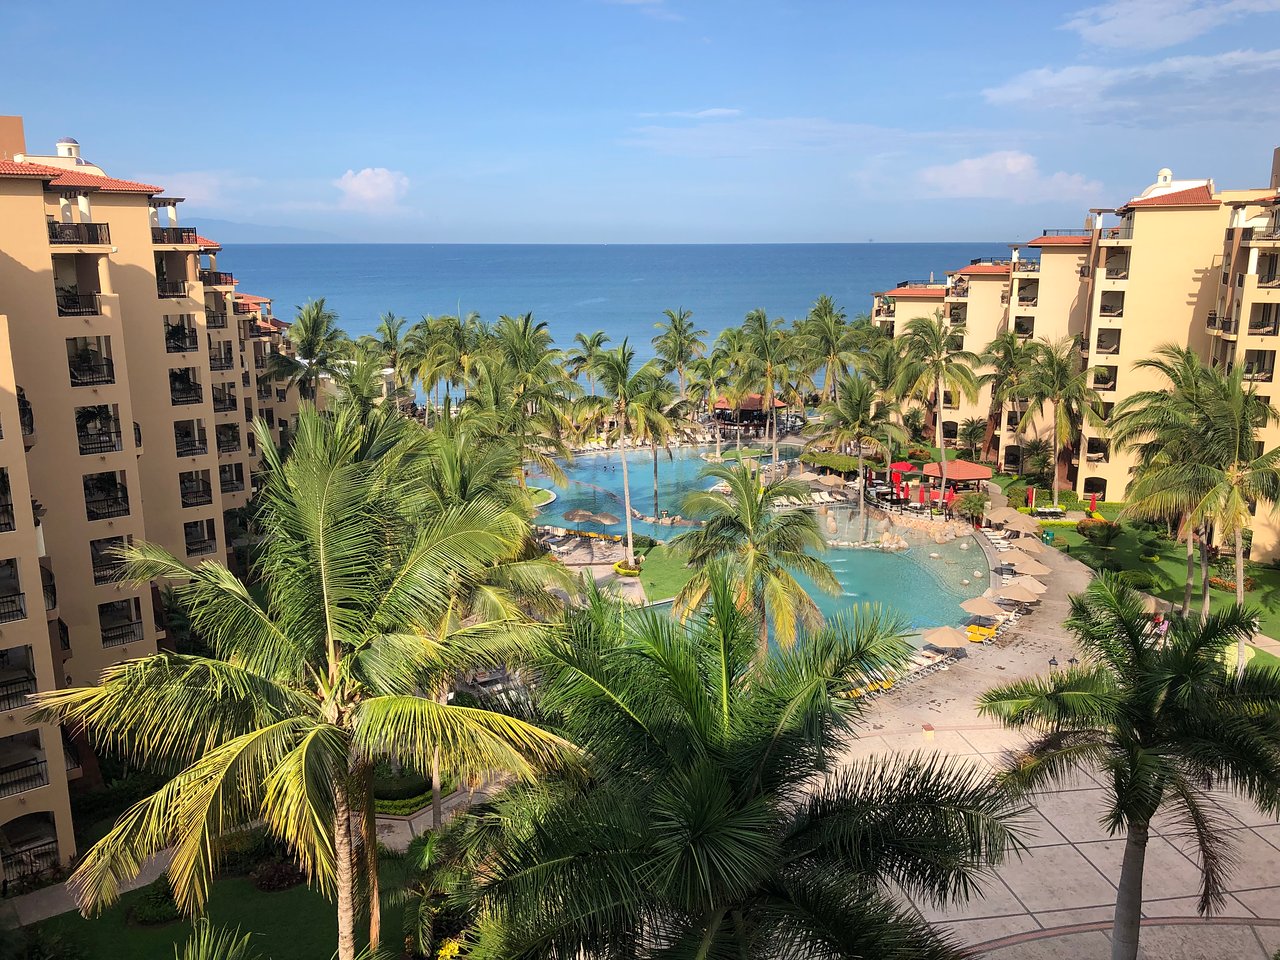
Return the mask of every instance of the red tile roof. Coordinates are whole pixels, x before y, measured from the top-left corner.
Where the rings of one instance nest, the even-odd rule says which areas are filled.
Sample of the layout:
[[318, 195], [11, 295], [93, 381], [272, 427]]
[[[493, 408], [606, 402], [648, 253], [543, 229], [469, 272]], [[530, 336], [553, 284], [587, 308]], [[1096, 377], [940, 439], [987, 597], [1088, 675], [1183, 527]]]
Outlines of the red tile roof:
[[1145, 198], [1131, 200], [1123, 206], [1130, 207], [1191, 206], [1218, 206], [1219, 202], [1214, 199], [1207, 185], [1201, 185], [1188, 189]]
[[946, 291], [945, 287], [902, 287], [883, 291], [873, 294], [877, 296], [892, 297], [898, 299], [904, 298], [909, 299], [918, 298], [925, 299], [945, 297]]
[[980, 264], [972, 264], [954, 271], [948, 271], [949, 274], [966, 276], [989, 275], [1010, 275], [1011, 264], [998, 264], [982, 263]]
[[202, 248], [221, 249], [221, 245], [216, 241], [197, 234], [197, 244]]
[[272, 303], [271, 298], [256, 296], [241, 292], [237, 292], [235, 295], [238, 300], [241, 300], [254, 303]]
[[[763, 406], [762, 394], [754, 393], [744, 397], [738, 406], [741, 411], [760, 411]], [[730, 410], [730, 403], [726, 398], [722, 397], [715, 402], [715, 409], [722, 410]], [[774, 397], [774, 408], [781, 408], [787, 405]]]
[[1090, 246], [1092, 237], [1086, 236], [1043, 236], [1029, 242], [1028, 246], [1036, 247], [1049, 246]]
[[163, 188], [153, 185], [33, 163], [16, 163], [12, 161], [0, 161], [0, 176], [13, 177], [37, 177], [48, 180], [52, 186], [62, 188], [80, 188], [114, 192], [141, 193], [152, 195], [163, 192]]
[[[991, 478], [992, 474], [991, 468], [963, 460], [950, 460], [947, 464], [947, 481], [965, 482]], [[924, 465], [922, 471], [923, 475], [933, 477], [941, 477], [941, 464], [937, 462], [932, 462]]]

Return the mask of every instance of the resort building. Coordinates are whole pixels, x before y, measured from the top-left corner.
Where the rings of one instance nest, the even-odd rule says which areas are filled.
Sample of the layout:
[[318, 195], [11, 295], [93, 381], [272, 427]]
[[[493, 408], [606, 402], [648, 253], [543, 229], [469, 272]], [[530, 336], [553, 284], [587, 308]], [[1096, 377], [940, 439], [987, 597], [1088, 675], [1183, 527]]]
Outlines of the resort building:
[[[283, 348], [281, 325], [270, 318], [268, 300], [238, 297], [234, 277], [216, 269], [217, 245], [177, 222], [178, 198], [166, 197], [158, 186], [113, 178], [83, 157], [75, 140], [62, 140], [52, 156], [27, 155], [21, 118], [0, 118], [0, 660], [5, 672], [0, 687], [0, 869], [8, 882], [74, 855], [68, 782], [97, 772], [91, 753], [62, 730], [26, 725], [25, 696], [34, 691], [95, 682], [104, 666], [152, 652], [167, 641], [159, 590], [120, 583], [114, 549], [134, 540], [148, 540], [193, 563], [208, 557], [233, 559], [228, 512], [247, 504], [257, 457], [251, 434], [253, 363], [263, 352]], [[296, 399], [271, 389], [275, 434], [296, 410]]]
[[[1208, 361], [1230, 369], [1239, 363], [1268, 399], [1280, 399], [1263, 386], [1274, 382], [1280, 317], [1280, 153], [1276, 151], [1268, 188], [1221, 191], [1209, 179], [1179, 180], [1166, 167], [1146, 189], [1118, 207], [1093, 209], [1083, 229], [1047, 230], [1031, 241], [1013, 245], [1009, 262], [982, 260], [948, 273], [946, 286], [908, 282], [873, 296], [872, 321], [892, 336], [901, 336], [910, 318], [934, 315], [941, 299], [945, 317], [954, 327], [957, 348], [980, 353], [998, 334], [1013, 331], [1020, 339], [1077, 337], [1089, 364], [1097, 369], [1093, 384], [1102, 399], [1104, 415], [1127, 396], [1163, 385], [1159, 374], [1134, 365], [1170, 342], [1196, 350]], [[1081, 495], [1122, 500], [1135, 462], [1131, 454], [1112, 449], [1104, 428], [1085, 423], [1075, 448], [1066, 451], [1057, 464], [1061, 482]], [[1050, 439], [1049, 410], [1018, 432], [1025, 405], [1006, 404], [998, 417], [985, 455], [1004, 469], [1018, 469], [1025, 439]], [[959, 425], [971, 417], [987, 417], [991, 411], [989, 387], [974, 402], [947, 394], [943, 399], [943, 442], [953, 446]], [[1259, 509], [1250, 556], [1258, 561], [1280, 556], [1280, 523], [1266, 507]], [[1280, 426], [1271, 426], [1263, 442], [1267, 448], [1280, 444]], [[927, 405], [932, 431], [933, 398]]]

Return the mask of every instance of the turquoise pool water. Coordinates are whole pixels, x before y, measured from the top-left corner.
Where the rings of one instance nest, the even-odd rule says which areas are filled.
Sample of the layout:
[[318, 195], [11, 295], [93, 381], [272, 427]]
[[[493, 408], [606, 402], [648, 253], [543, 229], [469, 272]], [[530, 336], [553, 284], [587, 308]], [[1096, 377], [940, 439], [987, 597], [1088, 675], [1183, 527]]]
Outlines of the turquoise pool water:
[[[860, 603], [875, 602], [895, 609], [913, 629], [922, 629], [945, 624], [961, 624], [968, 619], [958, 604], [983, 592], [989, 584], [989, 569], [982, 551], [971, 537], [940, 546], [909, 529], [894, 528], [911, 542], [911, 549], [900, 553], [832, 547], [822, 554], [840, 582], [840, 593], [833, 596], [811, 587], [810, 593], [827, 618]], [[583, 454], [566, 468], [567, 484], [556, 488], [557, 498], [538, 518], [544, 524], [572, 526], [562, 519], [565, 512], [577, 508], [623, 516], [621, 471], [618, 452]], [[672, 457], [659, 456], [659, 510], [682, 514], [685, 494], [708, 486], [713, 482], [700, 474], [707, 464], [700, 456], [702, 449], [688, 448], [673, 451]], [[647, 452], [632, 451], [627, 454], [634, 508], [646, 514], [657, 514], [653, 507], [652, 458]], [[861, 538], [861, 519], [848, 507], [819, 507], [819, 521], [829, 540], [855, 541]], [[635, 522], [634, 531], [665, 540], [686, 529]], [[588, 527], [621, 534], [625, 525]], [[533, 479], [533, 484], [551, 486], [547, 478]], [[795, 449], [783, 449], [782, 457], [795, 456]]]

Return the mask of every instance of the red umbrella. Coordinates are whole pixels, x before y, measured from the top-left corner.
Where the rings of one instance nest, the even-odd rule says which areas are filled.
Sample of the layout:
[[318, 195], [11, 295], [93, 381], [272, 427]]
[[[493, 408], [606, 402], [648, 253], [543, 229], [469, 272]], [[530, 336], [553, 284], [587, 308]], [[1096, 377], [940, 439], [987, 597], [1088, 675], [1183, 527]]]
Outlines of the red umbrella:
[[915, 472], [919, 469], [915, 465], [907, 461], [902, 461], [891, 464], [890, 469], [902, 473], [910, 473]]
[[896, 486], [900, 486], [902, 480], [902, 476], [900, 472], [895, 470], [892, 474], [892, 483]]
[[926, 489], [924, 484], [921, 484], [919, 488], [919, 500], [920, 504], [924, 504], [926, 501]]
[[955, 488], [949, 488], [946, 495], [945, 500], [946, 504], [950, 506], [957, 496]]
[[1096, 512], [1097, 506], [1097, 493], [1095, 492], [1091, 494], [1090, 505], [1090, 509], [1089, 507], [1091, 513]]
[[1027, 505], [1034, 509], [1035, 505], [1035, 487], [1028, 487], [1027, 492]]

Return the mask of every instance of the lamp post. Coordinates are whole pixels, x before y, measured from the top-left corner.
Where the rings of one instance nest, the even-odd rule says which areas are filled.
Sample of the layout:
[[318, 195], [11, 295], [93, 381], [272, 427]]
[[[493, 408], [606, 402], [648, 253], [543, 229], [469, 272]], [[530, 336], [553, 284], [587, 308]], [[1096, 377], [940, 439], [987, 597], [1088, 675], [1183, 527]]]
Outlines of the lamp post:
[[1073, 656], [1067, 661], [1069, 665], [1073, 667], [1079, 663], [1079, 659]]
[[1058, 668], [1059, 663], [1055, 655], [1048, 660], [1050, 668]]

